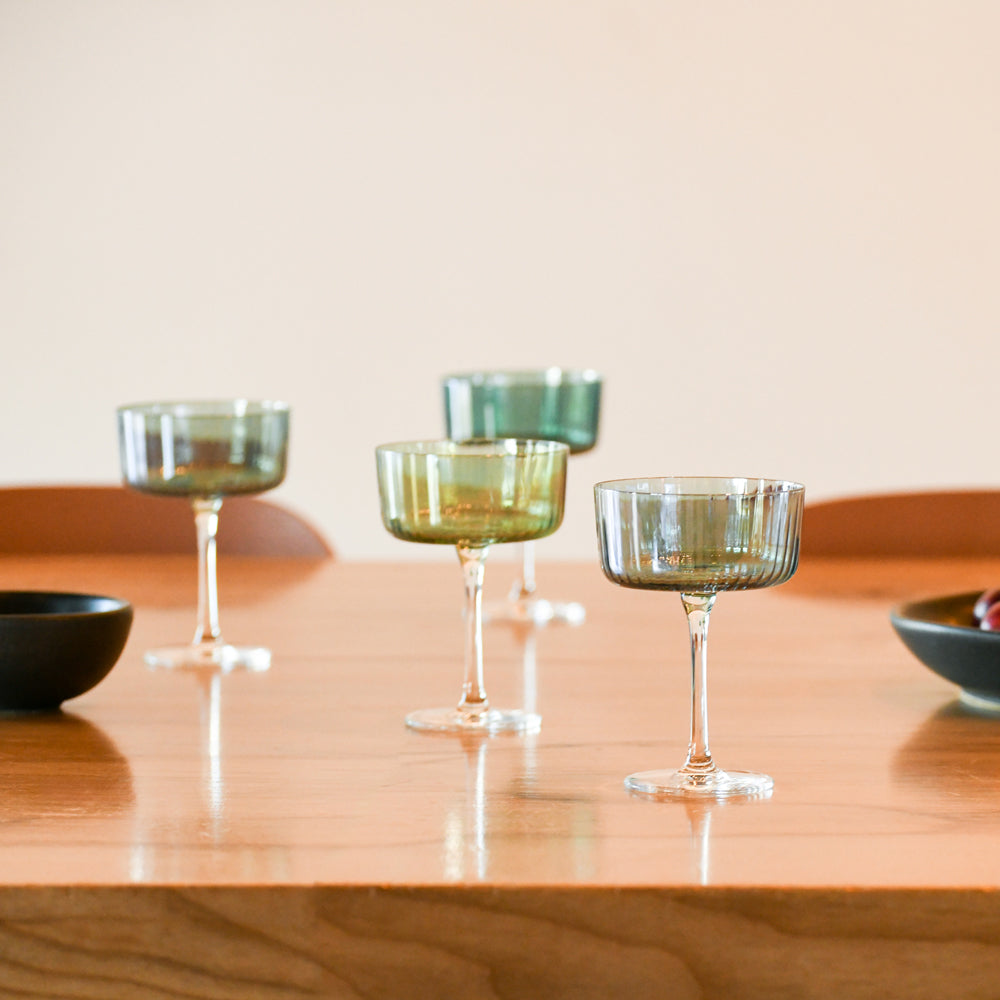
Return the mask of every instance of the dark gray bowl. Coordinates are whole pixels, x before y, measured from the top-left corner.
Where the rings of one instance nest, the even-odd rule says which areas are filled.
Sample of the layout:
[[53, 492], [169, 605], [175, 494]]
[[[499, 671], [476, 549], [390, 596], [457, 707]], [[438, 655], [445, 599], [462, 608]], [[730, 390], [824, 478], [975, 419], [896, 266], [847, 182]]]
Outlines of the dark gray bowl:
[[133, 618], [133, 608], [129, 602], [110, 597], [72, 593], [28, 591], [0, 591], [0, 712], [51, 710], [94, 687], [110, 672], [124, 648]]
[[961, 687], [961, 700], [975, 707], [1000, 710], [1000, 631], [983, 631], [974, 623], [972, 609], [982, 590], [911, 602], [899, 606], [890, 613], [891, 624], [908, 649], [936, 674]]

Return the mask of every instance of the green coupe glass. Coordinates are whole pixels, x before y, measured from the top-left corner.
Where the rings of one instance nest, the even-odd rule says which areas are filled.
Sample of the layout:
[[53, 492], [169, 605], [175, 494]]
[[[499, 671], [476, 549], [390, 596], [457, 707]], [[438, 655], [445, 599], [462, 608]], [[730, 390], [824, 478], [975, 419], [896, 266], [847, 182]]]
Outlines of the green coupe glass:
[[272, 661], [269, 648], [258, 646], [234, 646], [224, 640], [220, 630], [216, 575], [216, 536], [220, 511], [225, 497], [260, 493], [280, 485], [286, 472], [290, 410], [286, 402], [240, 400], [167, 402], [119, 406], [117, 413], [120, 453], [124, 482], [131, 488], [157, 496], [189, 498], [194, 511], [198, 557], [198, 613], [194, 637], [191, 644], [152, 650], [144, 654], [147, 664], [163, 667], [212, 667], [227, 672], [239, 668], [266, 670]]
[[568, 447], [560, 442], [506, 439], [486, 441], [420, 441], [380, 445], [375, 451], [383, 524], [392, 535], [405, 541], [455, 546], [462, 568], [466, 598], [465, 677], [458, 707], [415, 711], [406, 717], [408, 727], [441, 731], [520, 732], [537, 731], [541, 721], [537, 714], [516, 709], [503, 710], [491, 707], [485, 690], [482, 643], [482, 590], [486, 555], [491, 544], [507, 542], [521, 542], [544, 537], [557, 529], [563, 518]]
[[[587, 369], [548, 368], [535, 370], [487, 371], [448, 375], [443, 380], [446, 433], [453, 440], [511, 437], [563, 441], [573, 455], [590, 451], [597, 441], [603, 380], [597, 372]], [[585, 610], [579, 602], [547, 600], [537, 595], [534, 542], [528, 541], [522, 547], [521, 573], [504, 604], [491, 604], [486, 611], [486, 619], [525, 621], [541, 624], [552, 621], [580, 624], [585, 618]]]
[[632, 774], [625, 783], [632, 792], [649, 795], [757, 796], [769, 794], [774, 782], [768, 775], [745, 771], [722, 771], [714, 762], [708, 743], [707, 681], [707, 644], [709, 615], [719, 592], [771, 587], [787, 581], [797, 569], [804, 491], [800, 484], [778, 480], [710, 477], [706, 478], [656, 478], [610, 481], [595, 485], [596, 517], [602, 567], [607, 578], [622, 587], [679, 593], [689, 624], [692, 679], [691, 726], [687, 760], [679, 770], [657, 770]]

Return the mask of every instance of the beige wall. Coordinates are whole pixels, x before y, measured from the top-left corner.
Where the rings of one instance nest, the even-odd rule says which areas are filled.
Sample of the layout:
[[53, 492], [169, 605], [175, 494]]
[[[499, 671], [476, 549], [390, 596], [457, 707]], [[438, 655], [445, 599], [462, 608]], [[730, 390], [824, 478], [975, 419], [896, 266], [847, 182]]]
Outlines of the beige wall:
[[2, 334], [3, 482], [116, 480], [115, 404], [135, 399], [240, 395], [286, 397], [295, 406], [292, 474], [275, 497], [312, 514], [346, 557], [400, 559], [429, 555], [389, 537], [380, 526], [372, 451], [376, 442], [444, 433], [438, 378], [453, 368], [590, 365], [607, 376], [605, 419], [598, 449], [573, 461], [567, 523], [544, 547], [546, 557], [589, 557], [595, 552], [590, 485], [603, 477], [689, 473], [772, 475], [804, 480], [812, 497], [936, 484], [995, 485], [998, 475], [994, 438], [1000, 248], [1000, 6], [990, 0], [756, 0], [490, 0], [0, 0], [0, 330]]

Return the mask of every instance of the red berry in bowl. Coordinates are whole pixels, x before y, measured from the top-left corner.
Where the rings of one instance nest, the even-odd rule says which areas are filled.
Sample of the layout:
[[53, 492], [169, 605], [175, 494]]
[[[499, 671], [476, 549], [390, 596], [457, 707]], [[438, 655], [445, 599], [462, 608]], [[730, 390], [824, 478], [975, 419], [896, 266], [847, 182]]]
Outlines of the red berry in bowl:
[[1000, 630], [1000, 601], [990, 606], [979, 622], [979, 628], [985, 630]]
[[992, 588], [984, 591], [977, 599], [974, 605], [972, 614], [975, 623], [979, 624], [985, 619], [989, 611], [992, 607], [1000, 602], [1000, 588]]

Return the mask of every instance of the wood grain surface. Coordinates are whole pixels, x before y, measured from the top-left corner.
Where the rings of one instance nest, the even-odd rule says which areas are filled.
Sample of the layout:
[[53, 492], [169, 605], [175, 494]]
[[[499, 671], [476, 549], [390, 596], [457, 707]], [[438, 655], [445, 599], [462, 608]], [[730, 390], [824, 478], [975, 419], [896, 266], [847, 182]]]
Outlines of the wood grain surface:
[[[776, 780], [770, 800], [702, 805], [634, 799], [621, 785], [629, 771], [682, 763], [687, 737], [690, 668], [684, 619], [676, 596], [619, 590], [593, 565], [548, 565], [540, 551], [539, 581], [546, 596], [582, 600], [589, 614], [582, 627], [486, 627], [487, 688], [496, 704], [534, 703], [544, 717], [541, 734], [476, 740], [409, 732], [402, 723], [407, 710], [457, 701], [461, 679], [461, 588], [457, 562], [396, 565], [230, 558], [220, 565], [223, 629], [232, 640], [267, 643], [275, 652], [270, 672], [213, 677], [146, 669], [142, 649], [188, 638], [193, 628], [194, 568], [188, 557], [6, 557], [0, 561], [0, 587], [81, 590], [132, 599], [137, 617], [125, 653], [107, 680], [54, 715], [0, 718], [0, 997], [370, 998], [377, 997], [994, 998], [1000, 991], [1000, 720], [962, 711], [954, 688], [919, 664], [892, 633], [887, 614], [897, 601], [1000, 585], [1000, 560], [806, 560], [793, 582], [771, 591], [721, 595], [713, 613], [710, 642], [711, 744], [720, 765], [765, 770]], [[487, 568], [487, 600], [503, 597], [515, 564], [498, 557]]]

